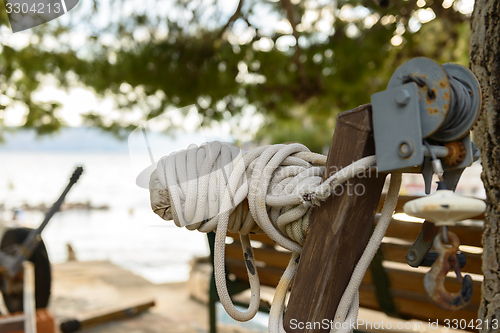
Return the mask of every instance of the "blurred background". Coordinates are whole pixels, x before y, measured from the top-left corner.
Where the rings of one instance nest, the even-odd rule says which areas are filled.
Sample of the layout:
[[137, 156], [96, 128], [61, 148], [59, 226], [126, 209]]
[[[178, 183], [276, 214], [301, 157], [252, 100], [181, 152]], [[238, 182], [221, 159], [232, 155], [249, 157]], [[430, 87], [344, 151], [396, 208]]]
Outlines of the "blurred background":
[[[43, 234], [52, 262], [66, 261], [67, 244], [71, 244], [79, 260], [109, 260], [155, 283], [182, 281], [188, 278], [190, 257], [209, 254], [205, 235], [177, 228], [153, 214], [150, 208], [148, 191], [135, 186], [136, 171], [132, 166], [136, 161], [129, 152], [128, 135], [139, 125], [161, 115], [163, 121], [152, 141], [161, 148], [154, 152], [156, 160], [167, 152], [184, 148], [189, 139], [218, 138], [246, 147], [292, 141], [301, 142], [316, 152], [327, 153], [338, 113], [368, 102], [371, 94], [385, 89], [388, 80], [397, 67], [410, 58], [420, 56], [430, 57], [440, 63], [453, 62], [468, 66], [468, 41], [473, 0], [395, 0], [391, 1], [295, 0], [174, 0], [170, 1], [97, 0], [83, 1], [66, 15], [36, 28], [12, 34], [5, 11], [0, 9], [0, 219], [4, 226], [21, 225], [35, 227], [42, 221], [44, 212], [59, 195], [76, 165], [84, 165], [85, 171], [81, 180], [69, 194], [63, 211], [55, 216]], [[481, 197], [485, 194], [479, 178], [481, 166], [474, 165], [458, 187], [458, 192]], [[424, 194], [422, 176], [410, 175], [405, 180], [402, 194]], [[188, 104], [196, 107], [196, 118], [189, 118], [189, 112]]]

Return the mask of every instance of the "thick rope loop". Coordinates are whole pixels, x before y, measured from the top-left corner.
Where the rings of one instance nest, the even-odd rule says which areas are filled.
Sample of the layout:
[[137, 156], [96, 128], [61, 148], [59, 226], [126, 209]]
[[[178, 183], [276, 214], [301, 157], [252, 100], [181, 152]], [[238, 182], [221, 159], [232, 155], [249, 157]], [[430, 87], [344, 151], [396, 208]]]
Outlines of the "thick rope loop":
[[[308, 225], [311, 208], [319, 204], [331, 195], [333, 189], [376, 164], [375, 156], [363, 158], [340, 170], [322, 182], [326, 157], [309, 151], [304, 145], [296, 144], [263, 146], [247, 152], [230, 145], [213, 142], [199, 146], [191, 145], [185, 150], [163, 157], [151, 176], [150, 185], [151, 204], [153, 211], [165, 220], [173, 220], [177, 226], [204, 232], [216, 231], [214, 258], [215, 281], [220, 300], [228, 314], [237, 321], [248, 321], [256, 315], [260, 301], [260, 284], [249, 236], [250, 232], [265, 233], [278, 244], [292, 252], [291, 260], [279, 283], [270, 312], [270, 332], [283, 333], [283, 315], [285, 296], [297, 268]], [[236, 309], [227, 290], [225, 268], [225, 239], [228, 231], [240, 234], [251, 290], [251, 301], [248, 309], [243, 312]], [[356, 292], [362, 277], [356, 276], [366, 271], [364, 254], [357, 266], [352, 279], [337, 311], [336, 318], [343, 320], [357, 315]], [[374, 255], [381, 241], [377, 228], [367, 250], [367, 258]], [[381, 220], [386, 216], [391, 216], [395, 206], [393, 197], [387, 198]], [[392, 176], [390, 194], [399, 192], [400, 176]]]

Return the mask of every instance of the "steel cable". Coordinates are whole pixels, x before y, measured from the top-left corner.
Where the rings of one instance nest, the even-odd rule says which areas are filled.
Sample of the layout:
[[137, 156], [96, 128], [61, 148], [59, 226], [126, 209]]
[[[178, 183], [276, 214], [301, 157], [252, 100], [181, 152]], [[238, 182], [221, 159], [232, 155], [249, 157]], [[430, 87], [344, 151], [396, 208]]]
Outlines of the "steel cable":
[[459, 78], [452, 75], [448, 75], [451, 88], [451, 99], [449, 111], [444, 120], [442, 126], [438, 129], [439, 133], [447, 136], [451, 136], [456, 132], [460, 125], [472, 123], [474, 118], [476, 117], [476, 113], [472, 106], [473, 105], [471, 93], [467, 87], [466, 83]]

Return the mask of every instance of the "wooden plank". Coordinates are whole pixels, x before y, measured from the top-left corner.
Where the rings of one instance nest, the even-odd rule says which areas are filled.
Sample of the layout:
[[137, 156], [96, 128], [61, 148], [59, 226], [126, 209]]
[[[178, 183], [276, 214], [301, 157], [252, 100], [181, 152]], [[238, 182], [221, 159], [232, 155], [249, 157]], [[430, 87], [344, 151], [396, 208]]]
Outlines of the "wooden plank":
[[[397, 236], [387, 234], [387, 236], [408, 239], [414, 239], [416, 238], [421, 227], [421, 223], [404, 221], [393, 219], [388, 229], [388, 233], [394, 232], [398, 232]], [[455, 233], [460, 233], [463, 237], [461, 238], [462, 244], [473, 246], [482, 247], [481, 241], [482, 227], [479, 223], [474, 223], [470, 225], [460, 225], [452, 227]], [[423, 196], [400, 196], [394, 213], [403, 213], [403, 206], [406, 202], [423, 197]], [[275, 245], [274, 241], [269, 238], [266, 234], [262, 233], [263, 234], [251, 234], [250, 237], [252, 239], [268, 245]], [[385, 199], [385, 194], [382, 195], [377, 207], [377, 213], [380, 213]], [[484, 215], [482, 214], [470, 219], [476, 221], [480, 221], [484, 220]], [[239, 240], [239, 235], [237, 234], [228, 233], [228, 236]], [[473, 238], [467, 236], [473, 233]], [[377, 214], [376, 221], [379, 215]]]
[[[252, 241], [256, 241], [261, 243], [264, 245], [268, 245], [274, 248], [276, 244], [267, 234], [250, 234], [250, 238]], [[240, 242], [240, 238], [239, 234], [229, 233], [228, 231], [227, 236], [228, 237], [233, 238], [235, 242]]]
[[0, 316], [0, 333], [9, 333], [17, 331], [24, 331], [24, 327], [25, 317], [22, 313], [17, 315], [12, 315], [5, 317]]
[[23, 270], [23, 310], [25, 319], [24, 326], [24, 333], [37, 333], [36, 320], [35, 293], [35, 281], [34, 264], [28, 260], [22, 262]]
[[[385, 235], [387, 237], [397, 238], [406, 241], [413, 243], [415, 241], [422, 226], [422, 223], [414, 222], [410, 222], [398, 220], [393, 218], [390, 223]], [[375, 219], [377, 222], [379, 215]]]
[[[392, 219], [385, 236], [389, 237], [398, 238], [413, 243], [417, 237], [423, 223], [415, 222], [410, 222]], [[477, 247], [482, 247], [482, 242], [481, 240], [483, 227], [478, 223], [471, 225], [458, 225], [449, 227], [449, 230], [455, 233], [459, 237], [461, 245], [465, 245]]]
[[[394, 219], [392, 219], [385, 236], [390, 237], [399, 238], [406, 241], [413, 242], [417, 237], [423, 223], [405, 221]], [[462, 245], [465, 245], [477, 247], [482, 247], [482, 232], [483, 228], [481, 223], [473, 223], [469, 225], [459, 225], [450, 227], [451, 231], [457, 234], [460, 240]], [[263, 244], [264, 245], [275, 246], [275, 242], [265, 234], [251, 234], [250, 238]], [[420, 197], [408, 196], [404, 196], [401, 202], [405, 203], [411, 199]], [[235, 241], [239, 242], [239, 235], [228, 233], [228, 237], [235, 238]], [[375, 222], [380, 217], [378, 213], [375, 218]], [[383, 202], [380, 200], [378, 210]], [[402, 206], [398, 200], [398, 206]]]
[[[329, 332], [326, 328], [318, 330], [303, 329], [291, 329], [289, 323], [292, 318], [300, 322], [320, 322], [324, 319], [333, 320], [337, 306], [350, 278], [354, 268], [366, 246], [372, 227], [373, 219], [386, 175], [381, 174], [377, 176], [354, 178], [345, 187], [342, 195], [333, 195], [312, 211], [309, 230], [285, 316], [284, 324], [287, 332]], [[356, 160], [374, 154], [374, 147], [370, 105], [365, 105], [339, 115], [327, 160], [325, 178]], [[356, 187], [364, 189], [364, 195], [356, 195], [347, 191]]]
[[[290, 260], [291, 254], [290, 252], [280, 252], [273, 249], [265, 248], [254, 248], [253, 250], [255, 259], [256, 261], [264, 263], [266, 267], [273, 267], [282, 269], [282, 273], [287, 266]], [[234, 258], [232, 259], [243, 261], [243, 253], [240, 242], [226, 245], [226, 258]]]
[[[418, 299], [421, 304], [425, 303], [425, 307], [434, 307], [430, 302], [423, 288], [423, 280], [425, 273], [414, 271], [408, 271], [390, 268], [385, 268], [391, 284], [391, 293], [395, 299], [402, 298]], [[276, 287], [281, 277], [283, 270], [270, 267], [258, 267], [257, 268], [262, 285]], [[243, 262], [239, 260], [227, 259], [227, 272], [235, 275], [238, 280], [247, 280], [247, 275], [246, 268]], [[473, 296], [468, 308], [477, 312], [481, 299], [481, 281], [473, 280]], [[374, 286], [372, 282], [372, 277], [369, 269], [363, 278], [360, 290], [374, 290]], [[446, 282], [447, 289], [451, 291], [457, 291], [461, 288], [454, 277], [447, 277]], [[368, 302], [363, 298], [360, 298], [360, 306], [379, 310], [379, 306], [375, 299]], [[415, 313], [415, 318], [422, 319], [418, 315], [421, 309], [413, 309], [409, 308], [406, 312], [399, 312], [408, 315]], [[428, 318], [435, 318], [431, 316]]]
[[[423, 282], [425, 274], [427, 270], [422, 271], [409, 268], [408, 270], [404, 269], [384, 267], [389, 279], [391, 288], [391, 292], [396, 292], [402, 294], [406, 292], [416, 295], [421, 295], [421, 298], [426, 300], [430, 303], [425, 291]], [[478, 306], [481, 301], [481, 291], [482, 281], [473, 280], [473, 295], [471, 300], [471, 304], [475, 304]], [[461, 284], [457, 282], [455, 276], [446, 276], [445, 287], [451, 292], [455, 292], [460, 290]], [[368, 270], [363, 278], [362, 283], [364, 287], [373, 285], [372, 277], [370, 271]]]
[[[388, 242], [383, 242], [381, 245], [382, 252], [384, 256], [384, 260], [402, 263], [407, 263], [405, 256], [408, 250], [409, 250], [410, 244], [399, 244]], [[473, 253], [463, 252], [467, 260], [466, 266], [462, 268], [462, 273], [470, 273], [482, 275], [482, 259], [480, 253]]]
[[[402, 213], [403, 211], [403, 207], [406, 202], [423, 197], [421, 196], [399, 196], [397, 204], [395, 209], [395, 213]], [[383, 208], [383, 204], [385, 200], [386, 194], [384, 194], [386, 193], [382, 194], [379, 202], [377, 208], [377, 212], [381, 212], [382, 208]]]
[[474, 225], [461, 225], [449, 226], [449, 230], [454, 233], [458, 236], [462, 245], [466, 245], [471, 246], [483, 248], [482, 241], [482, 236], [483, 228], [482, 224], [476, 224]]
[[[391, 283], [391, 290], [400, 292], [409, 291], [415, 293], [424, 295], [423, 280], [425, 273], [428, 269], [414, 269], [406, 266], [403, 268], [399, 268], [385, 267], [386, 272]], [[268, 286], [275, 287], [284, 271], [284, 267], [274, 267], [258, 261], [256, 264], [258, 273], [261, 280], [261, 284]], [[238, 255], [228, 254], [226, 264], [227, 272], [235, 274], [238, 279], [246, 281], [248, 280], [246, 269], [244, 263], [240, 258], [243, 253], [234, 251]], [[474, 294], [471, 303], [480, 303], [481, 281], [473, 281]], [[451, 291], [456, 291], [460, 289], [460, 285], [454, 277], [447, 277], [446, 282], [446, 286]], [[373, 284], [369, 269], [361, 282], [364, 286]]]
[[[393, 293], [392, 295], [397, 308], [401, 315], [405, 316], [411, 319], [422, 320], [426, 325], [430, 320], [434, 322], [439, 319], [439, 325], [444, 325], [446, 319], [450, 320], [455, 319], [460, 320], [465, 319], [468, 323], [472, 320], [476, 321], [477, 317], [478, 305], [470, 306], [465, 309], [458, 311], [446, 311], [436, 307], [428, 302], [428, 300], [422, 299], [417, 295], [408, 294], [403, 296]], [[362, 287], [360, 290], [360, 306], [366, 308], [377, 310], [381, 310], [376, 299], [375, 293], [373, 289]], [[477, 331], [468, 327], [466, 331]]]
[[136, 304], [126, 307], [107, 310], [101, 310], [88, 314], [79, 317], [74, 319], [67, 320], [60, 325], [61, 331], [66, 333], [86, 330], [89, 328], [116, 320], [135, 316], [142, 313], [155, 305], [155, 300], [149, 300], [149, 301]]
[[[260, 266], [258, 262], [256, 262], [257, 270], [259, 278], [261, 285], [273, 287], [277, 286], [282, 275], [284, 270], [272, 267]], [[248, 281], [248, 277], [246, 267], [243, 261], [230, 258], [226, 258], [226, 269], [228, 274], [234, 274], [238, 280]]]

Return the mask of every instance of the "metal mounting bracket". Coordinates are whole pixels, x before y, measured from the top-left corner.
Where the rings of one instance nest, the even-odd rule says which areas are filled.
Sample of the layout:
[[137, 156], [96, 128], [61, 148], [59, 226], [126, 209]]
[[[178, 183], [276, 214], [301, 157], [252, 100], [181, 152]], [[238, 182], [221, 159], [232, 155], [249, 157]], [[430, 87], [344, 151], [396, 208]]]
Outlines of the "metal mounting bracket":
[[377, 157], [377, 166], [379, 171], [382, 172], [403, 169], [423, 164], [424, 155], [421, 142], [422, 138], [419, 111], [419, 95], [417, 83], [411, 82], [397, 87], [380, 92], [372, 95], [371, 99], [373, 111], [373, 121], [375, 141]]

